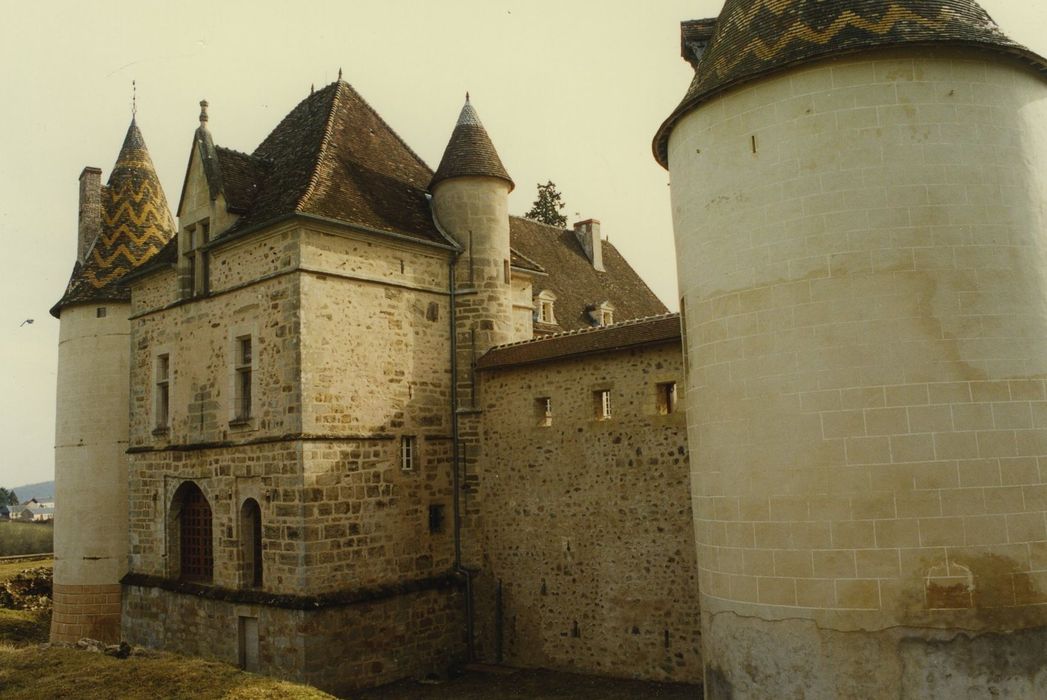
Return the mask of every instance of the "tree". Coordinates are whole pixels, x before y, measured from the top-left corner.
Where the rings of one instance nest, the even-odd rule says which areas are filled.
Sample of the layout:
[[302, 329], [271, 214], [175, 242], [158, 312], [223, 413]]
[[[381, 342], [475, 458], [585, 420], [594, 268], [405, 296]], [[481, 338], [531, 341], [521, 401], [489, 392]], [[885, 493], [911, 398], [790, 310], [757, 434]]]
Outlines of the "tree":
[[526, 218], [553, 226], [564, 227], [568, 221], [561, 212], [565, 207], [561, 194], [557, 191], [555, 183], [549, 181], [544, 185], [538, 183], [537, 188], [538, 196], [529, 212], [525, 213]]
[[0, 487], [0, 505], [18, 505], [19, 503], [17, 496], [13, 490], [9, 491], [7, 488]]
[[20, 503], [19, 499], [14, 490], [10, 490], [8, 494], [8, 505], [19, 505]]

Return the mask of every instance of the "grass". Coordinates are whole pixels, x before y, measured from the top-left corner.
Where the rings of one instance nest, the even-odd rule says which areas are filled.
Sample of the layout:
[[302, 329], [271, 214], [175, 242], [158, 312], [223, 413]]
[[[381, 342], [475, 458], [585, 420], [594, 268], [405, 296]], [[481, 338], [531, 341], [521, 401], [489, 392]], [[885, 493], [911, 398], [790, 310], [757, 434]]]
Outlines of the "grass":
[[259, 700], [283, 698], [302, 700], [328, 700], [334, 697], [313, 688], [246, 673], [226, 664], [187, 658], [165, 653], [152, 653], [147, 656], [135, 656], [122, 660], [98, 653], [62, 648], [20, 647], [0, 644], [0, 684], [5, 700], [41, 700], [53, 698], [87, 698], [106, 697], [133, 700], [219, 698], [231, 700]]
[[53, 558], [46, 558], [37, 560], [23, 560], [4, 562], [0, 560], [0, 583], [6, 581], [22, 571], [28, 569], [44, 567], [49, 568], [53, 568], [54, 562]]
[[0, 556], [10, 556], [28, 554], [49, 553], [53, 551], [53, 523], [38, 523], [0, 520]]

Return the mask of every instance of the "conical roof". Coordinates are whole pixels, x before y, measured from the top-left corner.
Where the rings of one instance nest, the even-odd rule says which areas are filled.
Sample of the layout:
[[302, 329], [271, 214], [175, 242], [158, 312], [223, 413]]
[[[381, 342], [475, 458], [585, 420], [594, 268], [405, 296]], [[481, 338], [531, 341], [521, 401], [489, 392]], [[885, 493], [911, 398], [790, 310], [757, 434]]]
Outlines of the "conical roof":
[[502, 164], [495, 148], [480, 120], [467, 95], [466, 100], [437, 170], [429, 186], [430, 193], [440, 181], [459, 176], [485, 176], [503, 179], [510, 184], [510, 191], [516, 187]]
[[872, 48], [908, 45], [944, 45], [973, 47], [1012, 55], [1047, 73], [1047, 60], [1009, 39], [975, 0], [726, 0], [711, 38], [697, 65], [694, 78], [683, 100], [657, 132], [653, 145], [656, 159], [666, 167], [668, 138], [676, 122], [700, 103], [730, 87], [780, 70], [831, 56], [856, 52]]
[[131, 292], [118, 284], [125, 275], [143, 265], [159, 252], [176, 232], [168, 204], [140, 130], [133, 117], [107, 185], [101, 190], [101, 231], [89, 249], [83, 263], [76, 263], [65, 293], [59, 302], [50, 310], [57, 318], [62, 308], [71, 304], [100, 301], [127, 301]]

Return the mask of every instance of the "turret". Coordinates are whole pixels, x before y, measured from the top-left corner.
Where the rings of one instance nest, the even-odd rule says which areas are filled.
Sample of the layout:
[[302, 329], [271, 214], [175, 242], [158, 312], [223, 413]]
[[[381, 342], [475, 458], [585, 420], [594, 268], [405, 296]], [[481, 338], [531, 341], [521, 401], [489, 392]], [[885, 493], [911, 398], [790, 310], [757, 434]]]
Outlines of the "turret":
[[697, 69], [689, 90], [654, 138], [655, 157], [669, 169], [688, 368], [687, 410], [700, 577], [706, 697], [1045, 697], [1042, 648], [1047, 641], [1047, 471], [1047, 424], [1038, 417], [1047, 397], [1047, 274], [1047, 209], [1042, 174], [1047, 171], [1047, 60], [1010, 41], [973, 0], [727, 1], [718, 20], [684, 24], [684, 55]]
[[490, 347], [512, 341], [512, 305], [510, 281], [510, 255], [508, 197], [514, 186], [467, 95], [457, 123], [430, 186], [434, 216], [441, 228], [461, 246], [462, 252], [457, 264], [456, 279], [460, 389], [459, 406], [473, 406], [472, 363]]
[[126, 571], [128, 547], [127, 472], [130, 295], [120, 282], [130, 272], [150, 260], [172, 238], [174, 227], [165, 197], [138, 126], [132, 120], [107, 186], [100, 186], [100, 170], [86, 167], [80, 178], [80, 205], [76, 263], [64, 296], [51, 311], [60, 321], [56, 416], [55, 475], [56, 492], [54, 602], [51, 635], [53, 641], [74, 641], [85, 636], [113, 642], [120, 637], [120, 579]]

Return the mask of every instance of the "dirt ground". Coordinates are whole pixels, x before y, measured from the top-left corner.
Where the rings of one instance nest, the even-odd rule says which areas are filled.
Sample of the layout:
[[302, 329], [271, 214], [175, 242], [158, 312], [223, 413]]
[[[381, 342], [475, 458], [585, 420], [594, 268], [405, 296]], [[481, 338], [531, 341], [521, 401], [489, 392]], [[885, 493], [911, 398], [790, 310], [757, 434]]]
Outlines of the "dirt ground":
[[406, 681], [354, 694], [353, 700], [563, 700], [625, 700], [640, 699], [689, 700], [702, 697], [701, 685], [671, 684], [595, 677], [550, 671], [475, 667], [457, 678], [437, 684], [425, 684], [414, 681]]

